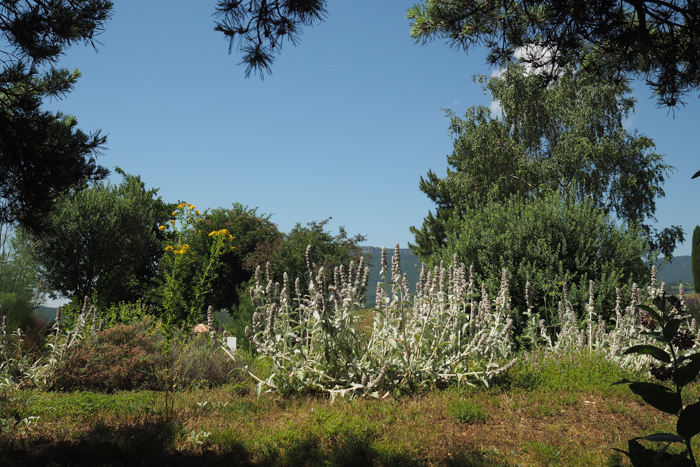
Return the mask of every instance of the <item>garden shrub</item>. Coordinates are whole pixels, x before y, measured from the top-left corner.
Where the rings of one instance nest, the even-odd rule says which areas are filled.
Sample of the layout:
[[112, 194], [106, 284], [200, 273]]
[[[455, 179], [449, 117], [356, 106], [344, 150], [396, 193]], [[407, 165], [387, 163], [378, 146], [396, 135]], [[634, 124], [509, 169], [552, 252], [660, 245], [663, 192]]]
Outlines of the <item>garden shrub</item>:
[[[430, 266], [452, 263], [455, 253], [461, 262], [475, 267], [477, 284], [485, 283], [489, 292], [498, 290], [503, 268], [509, 272], [515, 328], [520, 331], [524, 323], [523, 312], [529, 307], [525, 302], [526, 283], [530, 283], [533, 306], [549, 324], [556, 324], [557, 304], [563, 300], [562, 285], [565, 281], [569, 287], [569, 298], [579, 320], [584, 318], [589, 292], [589, 281], [595, 281], [595, 308], [601, 312], [606, 320], [614, 316], [616, 289], [620, 288], [625, 296], [629, 296], [633, 281], [644, 281], [648, 276], [647, 258], [648, 246], [643, 231], [627, 224], [620, 225], [590, 201], [578, 202], [552, 192], [540, 198], [527, 199], [515, 198], [502, 202], [492, 202], [452, 220], [448, 225], [447, 246], [430, 260]], [[640, 287], [646, 286], [645, 282], [637, 282]]]
[[162, 389], [159, 377], [159, 370], [165, 363], [164, 358], [158, 347], [158, 338], [154, 335], [145, 334], [140, 327], [120, 324], [112, 328], [101, 332], [87, 338], [74, 347], [57, 368], [53, 388], [66, 391], [83, 390], [109, 392], [138, 389]]

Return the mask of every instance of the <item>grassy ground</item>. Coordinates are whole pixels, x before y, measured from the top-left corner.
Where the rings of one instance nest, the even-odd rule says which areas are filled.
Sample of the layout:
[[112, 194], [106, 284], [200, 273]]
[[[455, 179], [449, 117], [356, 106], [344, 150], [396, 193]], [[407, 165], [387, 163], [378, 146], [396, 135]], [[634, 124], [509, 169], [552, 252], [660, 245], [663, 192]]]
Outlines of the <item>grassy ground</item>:
[[[108, 395], [82, 392], [65, 394], [24, 390], [0, 397], [0, 466], [136, 466], [159, 465], [186, 466], [284, 465], [511, 466], [601, 466], [630, 465], [613, 448], [626, 449], [627, 439], [660, 431], [674, 432], [675, 419], [647, 406], [624, 385], [610, 386], [611, 382], [630, 376], [604, 360], [583, 354], [557, 358], [533, 357], [523, 361], [490, 388], [454, 388], [379, 400], [337, 400], [331, 404], [327, 398], [315, 396], [282, 397], [268, 394], [256, 399], [248, 385], [229, 385], [213, 390], [176, 393], [173, 413], [164, 409], [164, 393], [144, 391]], [[688, 400], [697, 400], [699, 384], [689, 389]]]

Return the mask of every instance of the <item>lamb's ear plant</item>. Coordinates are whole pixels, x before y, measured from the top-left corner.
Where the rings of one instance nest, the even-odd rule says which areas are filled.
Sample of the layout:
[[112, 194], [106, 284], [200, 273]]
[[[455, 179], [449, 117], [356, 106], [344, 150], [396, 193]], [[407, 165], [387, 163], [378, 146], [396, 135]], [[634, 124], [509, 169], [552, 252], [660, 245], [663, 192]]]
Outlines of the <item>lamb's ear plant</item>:
[[[687, 317], [683, 315], [684, 307], [682, 297], [666, 296], [663, 283], [659, 289], [655, 288], [653, 279], [649, 294], [653, 299], [653, 306], [637, 305], [640, 310], [640, 324], [648, 329], [645, 333], [656, 341], [657, 345], [647, 344], [634, 345], [626, 350], [624, 354], [634, 354], [651, 356], [657, 363], [651, 365], [651, 374], [658, 380], [667, 384], [648, 382], [633, 382], [626, 379], [613, 384], [629, 384], [629, 388], [647, 403], [659, 410], [677, 416], [676, 433], [657, 433], [628, 440], [628, 452], [618, 450], [629, 457], [634, 467], [655, 465], [670, 466], [697, 466], [690, 440], [700, 432], [700, 401], [683, 406], [683, 389], [700, 375], [700, 353], [694, 351], [696, 338]], [[658, 449], [649, 448], [641, 444], [640, 440], [665, 443]], [[674, 442], [683, 445], [680, 452], [670, 453], [669, 448]]]
[[272, 375], [264, 380], [249, 373], [257, 382], [257, 393], [264, 387], [283, 394], [310, 392], [328, 393], [331, 398], [360, 396], [381, 397], [456, 383], [468, 384], [485, 383], [515, 363], [512, 351], [512, 327], [508, 275], [504, 270], [500, 293], [492, 301], [484, 287], [478, 293], [473, 274], [455, 260], [449, 267], [442, 265], [431, 272], [424, 268], [415, 295], [409, 293], [408, 278], [400, 270], [400, 249], [396, 245], [390, 276], [384, 248], [381, 260], [383, 279], [378, 286], [376, 307], [365, 309], [365, 295], [369, 273], [362, 258], [357, 268], [352, 262], [348, 270], [339, 267], [327, 276], [322, 268], [314, 266], [307, 248], [309, 288], [306, 294], [296, 285], [293, 293], [286, 273], [282, 285], [274, 283], [270, 271], [266, 271], [267, 285], [263, 285], [260, 270], [256, 271], [255, 283], [250, 293], [257, 310], [253, 317], [253, 327], [245, 332], [260, 356], [270, 363]]

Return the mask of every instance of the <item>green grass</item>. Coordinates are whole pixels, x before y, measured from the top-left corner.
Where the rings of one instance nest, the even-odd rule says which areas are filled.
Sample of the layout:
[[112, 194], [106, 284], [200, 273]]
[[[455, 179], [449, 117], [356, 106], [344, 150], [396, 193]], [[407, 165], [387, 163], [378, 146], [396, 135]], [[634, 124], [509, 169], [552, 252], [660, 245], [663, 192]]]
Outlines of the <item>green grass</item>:
[[[150, 391], [121, 392], [110, 395], [83, 392], [53, 393], [26, 390], [2, 394], [0, 405], [0, 466], [182, 465], [227, 466], [243, 465], [266, 466], [326, 465], [423, 466], [596, 466], [629, 465], [612, 448], [625, 449], [629, 438], [674, 429], [674, 419], [651, 408], [623, 386], [609, 385], [623, 377], [635, 377], [594, 355], [580, 354], [553, 358], [542, 355], [525, 358], [489, 388], [465, 386], [423, 392], [394, 399], [340, 399], [331, 404], [325, 396], [282, 397], [268, 393], [256, 399], [251, 382], [175, 393], [175, 415], [167, 417], [162, 393]], [[697, 396], [698, 386], [688, 391]]]

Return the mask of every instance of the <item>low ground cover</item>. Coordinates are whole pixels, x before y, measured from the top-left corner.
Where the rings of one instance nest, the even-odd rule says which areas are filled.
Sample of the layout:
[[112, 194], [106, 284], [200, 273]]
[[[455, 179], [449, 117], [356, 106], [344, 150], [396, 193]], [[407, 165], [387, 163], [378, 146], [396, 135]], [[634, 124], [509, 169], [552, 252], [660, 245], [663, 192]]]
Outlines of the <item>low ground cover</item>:
[[[464, 386], [381, 399], [337, 399], [331, 404], [328, 396], [305, 396], [285, 397], [271, 392], [256, 398], [252, 383], [227, 384], [218, 388], [177, 392], [173, 411], [165, 410], [163, 391], [121, 391], [110, 395], [89, 392], [53, 393], [34, 390], [16, 390], [3, 396], [0, 408], [0, 465], [51, 465], [355, 465], [572, 466], [631, 465], [612, 448], [627, 449], [627, 440], [641, 433], [674, 430], [674, 417], [654, 410], [624, 387], [609, 385], [622, 377], [641, 376], [622, 370], [598, 354], [567, 353], [555, 359], [542, 353], [525, 358], [488, 388]], [[694, 385], [688, 392], [697, 397], [700, 386]]]

